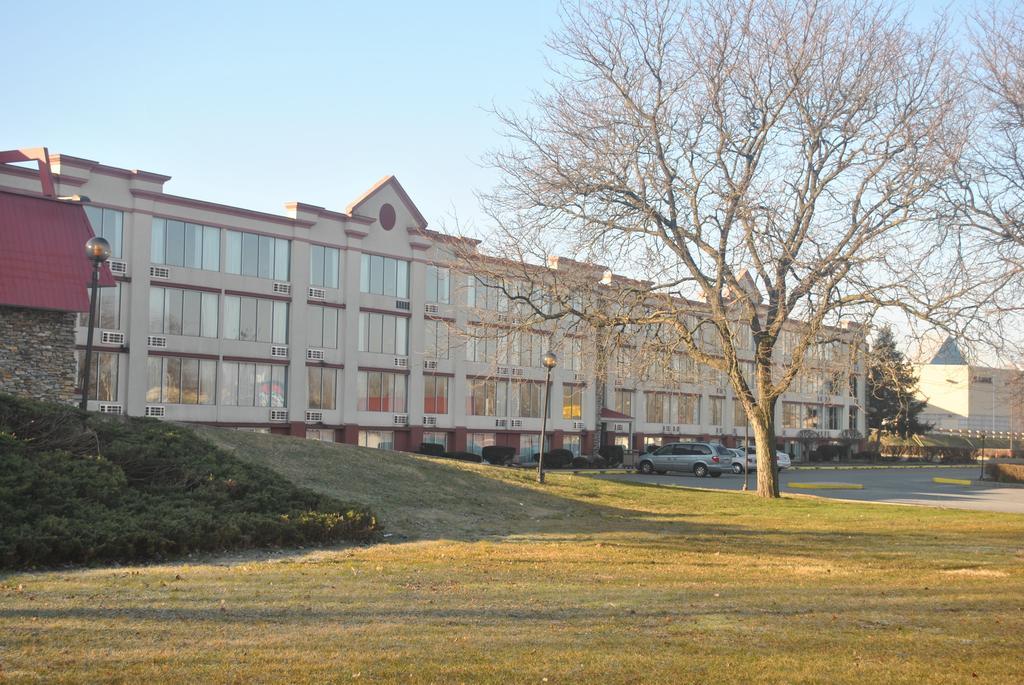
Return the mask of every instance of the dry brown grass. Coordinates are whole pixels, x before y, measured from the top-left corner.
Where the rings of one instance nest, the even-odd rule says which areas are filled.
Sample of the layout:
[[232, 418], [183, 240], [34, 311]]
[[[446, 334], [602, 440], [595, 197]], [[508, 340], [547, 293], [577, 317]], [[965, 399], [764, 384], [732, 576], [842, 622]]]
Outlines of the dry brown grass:
[[391, 545], [244, 555], [148, 567], [54, 571], [0, 577], [0, 682], [526, 682], [547, 683], [832, 682], [1023, 682], [1020, 639], [1024, 626], [1024, 516], [832, 502], [803, 497], [771, 501], [734, 494], [641, 487], [558, 474], [542, 489], [524, 472], [243, 434], [210, 433], [248, 459], [271, 466], [301, 483], [372, 506], [389, 527]]

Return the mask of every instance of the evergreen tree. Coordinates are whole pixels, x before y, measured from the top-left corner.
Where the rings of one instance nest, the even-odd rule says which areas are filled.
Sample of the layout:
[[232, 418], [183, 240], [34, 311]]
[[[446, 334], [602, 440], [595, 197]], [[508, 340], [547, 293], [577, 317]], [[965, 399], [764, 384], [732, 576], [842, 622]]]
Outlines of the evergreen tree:
[[922, 434], [931, 429], [931, 425], [920, 421], [918, 417], [926, 406], [926, 402], [915, 397], [918, 379], [911, 365], [897, 348], [891, 328], [885, 325], [878, 333], [872, 345], [867, 378], [867, 422], [869, 429], [905, 438], [917, 434]]

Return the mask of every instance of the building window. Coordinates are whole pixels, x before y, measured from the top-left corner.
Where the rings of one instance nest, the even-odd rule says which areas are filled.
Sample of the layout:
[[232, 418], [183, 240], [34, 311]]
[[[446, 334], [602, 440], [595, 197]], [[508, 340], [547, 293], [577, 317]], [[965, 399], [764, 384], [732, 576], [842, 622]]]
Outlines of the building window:
[[563, 438], [563, 448], [568, 450], [572, 453], [574, 457], [579, 457], [581, 454], [581, 435], [565, 435]]
[[613, 408], [616, 412], [633, 417], [633, 390], [615, 389], [613, 395]]
[[858, 408], [854, 406], [850, 406], [848, 409], [848, 429], [852, 431], [859, 431], [858, 422]]
[[404, 355], [408, 355], [408, 318], [372, 312], [360, 312], [359, 319], [359, 352], [365, 352]]
[[508, 307], [508, 301], [499, 283], [486, 278], [470, 275], [467, 279], [467, 306], [494, 311], [505, 311]]
[[545, 336], [536, 333], [520, 332], [511, 339], [512, 346], [510, 358], [510, 363], [524, 367], [539, 367], [543, 365], [541, 361], [544, 350]]
[[535, 461], [539, 455], [540, 449], [540, 434], [520, 434], [519, 456], [523, 462]]
[[308, 383], [308, 408], [313, 409], [332, 410], [336, 409], [336, 387], [337, 371], [334, 369], [318, 367], [307, 367]]
[[306, 433], [305, 435], [306, 439], [314, 440], [324, 442], [334, 442], [334, 429], [306, 429]]
[[338, 345], [338, 308], [317, 306], [308, 307], [307, 323], [308, 329], [308, 345], [314, 347], [336, 349]]
[[[97, 323], [96, 328], [105, 329], [120, 329], [120, 311], [122, 283], [118, 282], [114, 287], [102, 287], [97, 289]], [[89, 312], [81, 312], [79, 316], [79, 326], [89, 327]]]
[[467, 434], [467, 451], [474, 454], [482, 454], [483, 448], [489, 446], [495, 445], [495, 433], [490, 433], [472, 432]]
[[252, 297], [224, 296], [224, 339], [287, 344], [288, 338], [288, 316], [289, 302]]
[[449, 359], [450, 347], [449, 325], [447, 321], [426, 319], [424, 323], [425, 335], [424, 353], [427, 358], [440, 359]]
[[339, 250], [335, 248], [325, 247], [317, 245], [311, 245], [310, 258], [310, 283], [314, 286], [338, 289], [339, 285]]
[[149, 333], [217, 338], [219, 301], [216, 293], [203, 292], [173, 288], [152, 287], [150, 290]]
[[394, 412], [401, 413], [406, 411], [406, 403], [407, 378], [404, 374], [376, 371], [359, 371], [358, 376], [358, 403], [357, 407], [360, 411], [381, 412]]
[[543, 382], [525, 381], [511, 383], [511, 399], [510, 416], [525, 418], [542, 418], [544, 409], [542, 403], [544, 386]]
[[734, 418], [733, 423], [734, 427], [742, 427], [750, 424], [746, 411], [742, 403], [739, 399], [733, 399], [734, 409]]
[[358, 438], [359, 442], [359, 446], [377, 449], [394, 450], [394, 431], [359, 431]]
[[848, 389], [850, 397], [857, 398], [859, 397], [858, 378], [856, 375], [850, 375], [849, 380], [849, 387]]
[[646, 392], [646, 405], [645, 420], [650, 423], [666, 423], [667, 418], [670, 414], [670, 405], [668, 393]]
[[450, 272], [448, 268], [441, 267], [434, 265], [427, 265], [426, 270], [426, 301], [431, 303], [450, 304]]
[[222, 362], [221, 404], [232, 406], [261, 407], [287, 407], [287, 365], [277, 365], [228, 362]]
[[109, 242], [111, 250], [111, 257], [119, 259], [123, 256], [123, 211], [106, 208], [102, 208], [86, 204], [84, 208], [95, 235], [104, 238]]
[[724, 419], [723, 411], [724, 409], [724, 397], [709, 397], [710, 425], [717, 426], [722, 426]]
[[830, 406], [826, 408], [827, 416], [827, 426], [828, 430], [839, 430], [841, 423], [841, 416], [840, 418], [841, 407], [835, 406]]
[[[117, 401], [118, 387], [119, 354], [115, 352], [98, 352], [94, 350], [90, 370], [89, 395], [88, 399], [104, 402], [112, 402]], [[77, 354], [78, 360], [78, 387], [80, 392], [83, 385], [85, 350], [79, 350]]]
[[423, 410], [425, 414], [448, 414], [448, 397], [449, 379], [445, 376], [434, 376], [426, 375], [424, 378], [424, 408]]
[[214, 271], [220, 271], [220, 229], [181, 221], [154, 217], [152, 225], [151, 246], [151, 263]]
[[676, 410], [677, 423], [681, 424], [694, 425], [700, 424], [700, 395], [695, 395], [685, 394], [672, 397], [674, 401], [677, 405]]
[[205, 360], [182, 357], [158, 357], [152, 356], [147, 358], [148, 374], [148, 387], [146, 401], [152, 403], [187, 404], [213, 405], [216, 401], [217, 361]]
[[580, 420], [582, 417], [582, 407], [583, 385], [573, 385], [563, 384], [563, 406], [562, 413], [563, 419], [572, 420]]
[[497, 357], [498, 342], [493, 330], [482, 327], [470, 326], [467, 332], [468, 333], [465, 345], [466, 355], [466, 361], [488, 363], [496, 361]]
[[783, 428], [788, 429], [797, 429], [801, 428], [801, 404], [790, 402], [783, 402]]
[[429, 444], [440, 445], [446, 452], [448, 449], [448, 435], [446, 432], [436, 431], [427, 431], [423, 433], [422, 444]]
[[804, 412], [803, 429], [817, 429], [819, 426], [819, 416], [820, 408], [816, 405], [804, 405]]
[[290, 240], [237, 231], [225, 230], [226, 248], [225, 273], [284, 281], [288, 281], [290, 277]]
[[[583, 366], [583, 338], [567, 338], [563, 347], [564, 360], [565, 368], [574, 372], [578, 372], [582, 370]], [[538, 366], [540, 365], [538, 358]]]
[[361, 293], [376, 294], [408, 299], [409, 285], [409, 265], [408, 261], [374, 255], [363, 254], [361, 258], [360, 289]]
[[472, 416], [507, 416], [506, 406], [507, 382], [488, 379], [469, 378], [467, 382], [466, 401], [467, 405], [466, 414]]

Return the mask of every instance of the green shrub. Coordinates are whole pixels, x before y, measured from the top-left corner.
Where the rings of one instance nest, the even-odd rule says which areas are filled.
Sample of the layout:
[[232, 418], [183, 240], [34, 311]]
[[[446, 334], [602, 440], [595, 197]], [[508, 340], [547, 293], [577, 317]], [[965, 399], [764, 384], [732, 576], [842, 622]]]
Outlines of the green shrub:
[[0, 566], [7, 567], [157, 560], [197, 552], [264, 546], [323, 544], [346, 540], [361, 541], [372, 538], [380, 526], [371, 512], [295, 486], [270, 470], [242, 462], [183, 427], [150, 419], [119, 419], [89, 414], [70, 407], [38, 403], [0, 395]]
[[568, 467], [571, 463], [573, 458], [573, 453], [566, 449], [555, 449], [543, 455], [543, 465], [545, 469], [559, 469]]
[[510, 462], [515, 455], [516, 451], [513, 447], [493, 445], [495, 446], [485, 446], [482, 450], [482, 460], [494, 465], [504, 465]]
[[625, 451], [623, 445], [605, 445], [599, 448], [599, 455], [603, 457], [606, 461], [607, 466], [611, 467], [615, 467], [623, 464]]

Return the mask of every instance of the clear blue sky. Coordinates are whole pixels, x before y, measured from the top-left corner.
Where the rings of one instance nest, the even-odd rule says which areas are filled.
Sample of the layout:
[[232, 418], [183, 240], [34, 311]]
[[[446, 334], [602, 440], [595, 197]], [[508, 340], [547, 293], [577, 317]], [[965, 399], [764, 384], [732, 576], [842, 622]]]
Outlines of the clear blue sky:
[[[544, 38], [558, 26], [557, 0], [519, 0], [515, 2], [224, 2], [36, 2], [8, 0], [3, 5], [5, 66], [0, 72], [0, 149], [40, 146], [113, 165], [170, 174], [166, 192], [279, 213], [285, 201], [296, 200], [341, 209], [382, 176], [395, 173], [434, 228], [457, 212], [460, 220], [480, 223], [474, 189], [491, 187], [495, 176], [477, 164], [482, 154], [499, 143], [494, 118], [484, 110], [492, 104], [522, 109], [532, 89], [544, 87]], [[930, 13], [932, 3], [919, 0], [917, 15]]]

